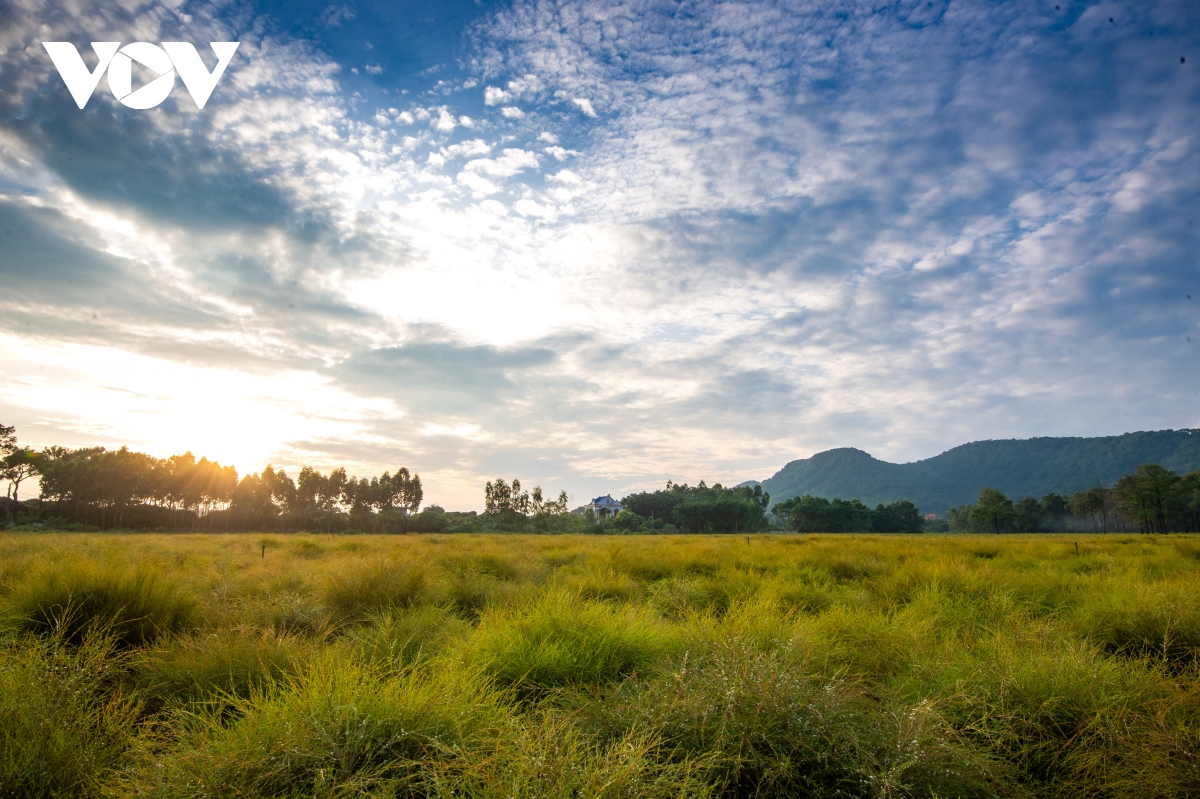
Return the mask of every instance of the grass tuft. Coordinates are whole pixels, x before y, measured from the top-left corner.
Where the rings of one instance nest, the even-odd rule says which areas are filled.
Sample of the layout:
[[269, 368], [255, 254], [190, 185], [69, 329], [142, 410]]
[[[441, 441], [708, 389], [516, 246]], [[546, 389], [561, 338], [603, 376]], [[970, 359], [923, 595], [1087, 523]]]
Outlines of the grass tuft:
[[45, 636], [16, 636], [0, 643], [0, 797], [97, 797], [110, 776], [121, 766], [134, 735], [140, 707], [136, 698], [120, 691], [119, 682], [126, 663], [117, 650], [115, 638], [100, 631], [92, 631], [70, 644], [60, 628]]
[[99, 563], [67, 559], [37, 568], [16, 583], [5, 604], [5, 614], [16, 629], [37, 633], [55, 632], [69, 642], [77, 644], [98, 631], [103, 631], [122, 647], [138, 646], [153, 641], [162, 635], [187, 629], [196, 622], [196, 605], [194, 599], [152, 566], [132, 567], [110, 562]]
[[469, 643], [473, 661], [495, 676], [500, 683], [535, 691], [554, 687], [599, 684], [618, 680], [662, 657], [676, 646], [676, 639], [657, 619], [640, 609], [587, 601], [555, 589], [519, 607], [488, 609]]
[[341, 617], [351, 619], [391, 608], [413, 606], [423, 598], [427, 585], [425, 570], [419, 565], [393, 563], [389, 561], [377, 562], [356, 561], [331, 575], [325, 586], [323, 594], [325, 605]]
[[504, 720], [504, 710], [479, 675], [447, 665], [426, 675], [410, 671], [390, 675], [374, 667], [330, 653], [270, 690], [259, 690], [236, 704], [236, 718], [231, 722], [216, 712], [194, 716], [186, 729], [128, 778], [123, 790], [130, 795], [171, 797], [392, 796], [419, 782], [422, 765], [428, 759], [490, 741]]

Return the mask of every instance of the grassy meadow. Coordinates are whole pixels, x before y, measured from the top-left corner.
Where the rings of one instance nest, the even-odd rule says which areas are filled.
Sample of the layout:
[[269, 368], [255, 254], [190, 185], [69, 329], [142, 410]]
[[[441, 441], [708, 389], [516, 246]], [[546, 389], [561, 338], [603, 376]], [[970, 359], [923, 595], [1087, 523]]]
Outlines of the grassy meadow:
[[1200, 539], [1184, 536], [884, 536], [808, 535], [595, 537], [478, 535], [374, 536], [153, 535], [0, 533], [0, 797], [991, 797], [1200, 796]]

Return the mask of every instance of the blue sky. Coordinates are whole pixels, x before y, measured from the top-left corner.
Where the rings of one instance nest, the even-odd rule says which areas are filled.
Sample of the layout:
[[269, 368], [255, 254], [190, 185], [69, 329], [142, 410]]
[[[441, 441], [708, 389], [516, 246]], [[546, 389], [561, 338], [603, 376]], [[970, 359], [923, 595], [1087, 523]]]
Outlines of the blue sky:
[[[361, 476], [404, 465], [423, 474], [428, 500], [462, 510], [482, 505], [482, 481], [502, 475], [585, 499], [678, 481], [764, 479], [789, 460], [835, 446], [855, 446], [891, 461], [920, 459], [969, 440], [1200, 426], [1200, 78], [1200, 6], [1182, 2], [782, 2], [110, 3], [13, 1], [0, 14], [0, 418], [32, 445], [127, 445], [162, 455], [189, 449], [247, 469], [344, 465]], [[40, 43], [108, 41], [194, 41], [212, 66], [207, 41], [242, 42], [206, 108], [199, 112], [181, 84], [161, 107], [141, 112], [120, 106], [102, 82], [84, 111], [76, 107]]]

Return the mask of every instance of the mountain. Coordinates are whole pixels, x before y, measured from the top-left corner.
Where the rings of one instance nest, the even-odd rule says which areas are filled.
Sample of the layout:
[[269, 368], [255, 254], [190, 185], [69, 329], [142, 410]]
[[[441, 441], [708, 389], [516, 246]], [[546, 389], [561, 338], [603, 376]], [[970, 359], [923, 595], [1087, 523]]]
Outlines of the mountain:
[[1098, 485], [1109, 486], [1144, 462], [1156, 462], [1181, 474], [1200, 469], [1200, 430], [1145, 431], [1106, 437], [1050, 437], [970, 442], [924, 460], [901, 464], [883, 462], [856, 448], [839, 448], [818, 453], [809, 458], [793, 461], [761, 484], [774, 503], [805, 494], [827, 498], [859, 499], [870, 506], [905, 499], [913, 501], [922, 511], [943, 514], [951, 507], [975, 502], [982, 487], [997, 488], [1015, 500], [1028, 496], [1039, 498], [1050, 492], [1067, 495]]

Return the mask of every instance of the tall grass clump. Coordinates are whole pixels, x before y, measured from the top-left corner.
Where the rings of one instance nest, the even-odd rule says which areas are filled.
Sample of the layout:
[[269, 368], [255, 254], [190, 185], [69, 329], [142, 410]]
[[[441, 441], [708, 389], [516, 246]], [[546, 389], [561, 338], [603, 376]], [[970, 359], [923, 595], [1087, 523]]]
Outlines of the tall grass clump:
[[1086, 637], [1106, 651], [1132, 657], [1147, 657], [1175, 667], [1195, 662], [1200, 653], [1200, 597], [1182, 586], [1149, 586], [1128, 581], [1109, 580], [1106, 585], [1106, 590], [1094, 596], [1075, 612], [1076, 624]]
[[427, 580], [425, 569], [419, 564], [401, 564], [388, 561], [374, 562], [357, 560], [330, 575], [324, 587], [323, 595], [325, 606], [345, 619], [357, 619], [374, 612], [390, 608], [411, 606], [419, 602], [426, 592]]
[[140, 706], [134, 697], [119, 690], [120, 677], [125, 665], [112, 637], [99, 630], [84, 635], [77, 645], [68, 644], [58, 629], [45, 636], [20, 635], [0, 642], [0, 797], [97, 797], [107, 780], [122, 763], [135, 731]]
[[193, 597], [155, 568], [145, 565], [133, 567], [113, 562], [89, 562], [70, 558], [38, 567], [16, 582], [4, 605], [5, 614], [13, 626], [26, 632], [45, 633], [54, 630], [67, 641], [77, 644], [98, 630], [103, 630], [122, 647], [140, 646], [165, 634], [186, 630], [196, 622], [196, 604]]
[[945, 703], [961, 728], [996, 756], [1008, 762], [1021, 773], [1025, 782], [1047, 796], [1189, 795], [1153, 791], [1128, 793], [1116, 788], [1124, 784], [1126, 790], [1145, 780], [1144, 763], [1164, 763], [1166, 752], [1153, 750], [1136, 728], [1156, 714], [1148, 709], [1164, 697], [1161, 677], [1126, 660], [1109, 657], [1088, 643], [1062, 638], [1054, 627], [1045, 626], [1010, 635], [998, 635], [977, 641], [974, 669], [964, 674], [953, 669], [941, 677], [948, 682], [955, 676], [953, 692]]
[[193, 703], [228, 705], [239, 699], [245, 699], [299, 669], [310, 655], [311, 648], [300, 638], [239, 631], [217, 631], [172, 639], [136, 653], [131, 664], [131, 681], [149, 711], [158, 711], [169, 706], [186, 707]]
[[677, 761], [662, 757], [662, 740], [649, 730], [635, 730], [611, 741], [597, 741], [564, 714], [546, 710], [525, 719], [512, 719], [488, 745], [461, 750], [452, 757], [428, 761], [420, 784], [425, 796], [436, 797], [469, 797], [473, 799], [510, 799], [514, 797], [585, 797], [600, 799], [704, 799], [715, 796], [702, 759], [681, 759]]
[[599, 684], [620, 679], [664, 656], [677, 647], [678, 638], [660, 622], [642, 609], [584, 600], [560, 590], [552, 590], [517, 606], [494, 609], [485, 612], [469, 644], [472, 660], [495, 676], [500, 683], [535, 690], [572, 685]]
[[424, 674], [412, 671], [389, 675], [371, 666], [331, 652], [269, 690], [258, 690], [236, 704], [232, 721], [222, 713], [199, 713], [180, 720], [180, 727], [146, 753], [141, 768], [129, 774], [120, 789], [125, 794], [146, 797], [332, 797], [412, 795], [409, 789], [419, 781], [423, 763], [493, 739], [506, 718], [504, 709], [481, 676], [448, 664]]
[[432, 657], [466, 638], [471, 629], [470, 625], [446, 608], [437, 606], [424, 606], [405, 611], [393, 609], [382, 612], [348, 633], [348, 642], [359, 658], [389, 670], [395, 670]]
[[664, 669], [643, 683], [626, 683], [580, 712], [604, 739], [618, 739], [643, 724], [659, 732], [663, 742], [661, 755], [677, 763], [701, 762], [716, 795], [727, 797], [875, 796], [994, 796], [996, 785], [1005, 781], [1002, 773], [951, 728], [929, 701], [909, 706], [873, 698], [855, 682], [824, 674], [791, 647], [766, 651], [736, 639], [713, 640], [692, 648], [670, 669]]

